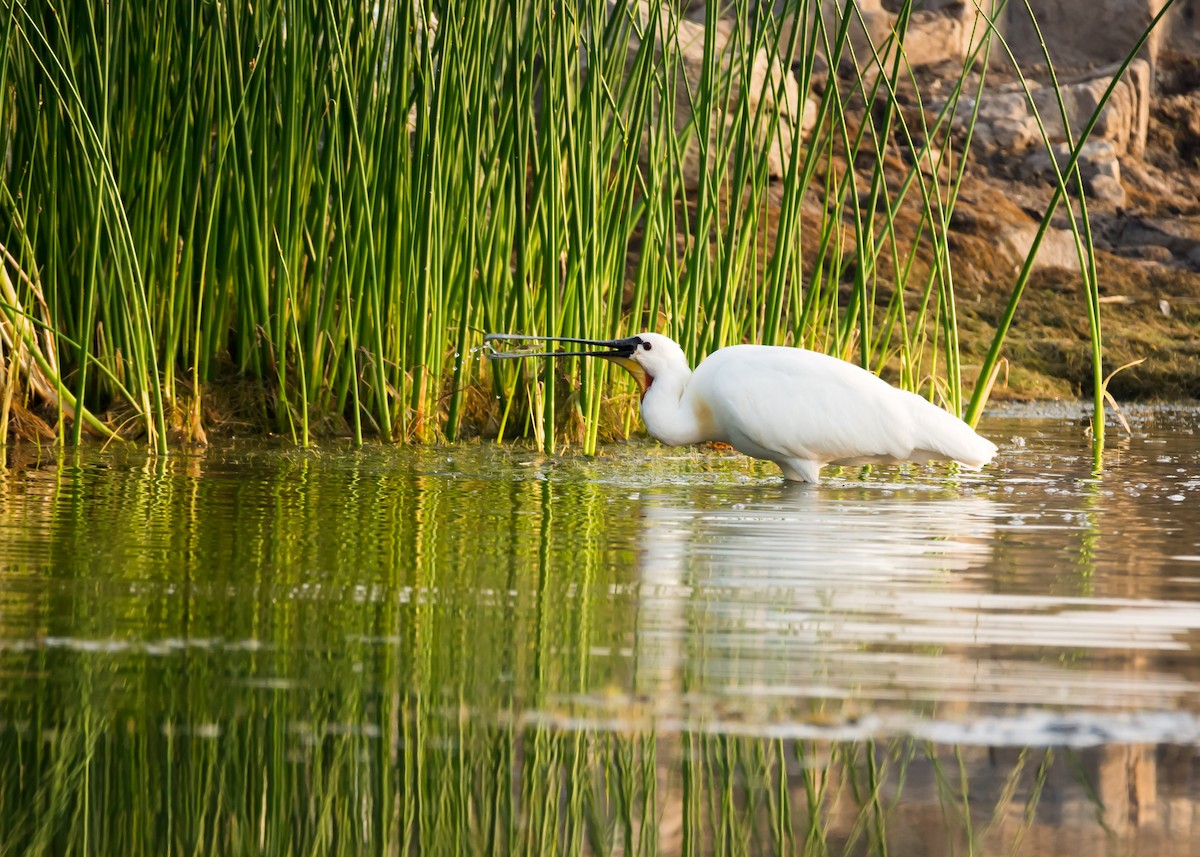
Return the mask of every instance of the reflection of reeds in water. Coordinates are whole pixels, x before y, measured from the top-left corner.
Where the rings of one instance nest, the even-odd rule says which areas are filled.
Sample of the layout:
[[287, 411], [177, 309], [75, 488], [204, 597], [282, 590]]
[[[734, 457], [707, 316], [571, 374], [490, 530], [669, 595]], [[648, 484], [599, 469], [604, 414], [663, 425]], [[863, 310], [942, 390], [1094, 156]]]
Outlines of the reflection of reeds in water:
[[1171, 834], [1190, 830], [1190, 818], [1179, 813], [1194, 797], [1178, 778], [1196, 774], [1193, 750], [1168, 747], [1106, 747], [1075, 754], [1067, 751], [934, 745], [906, 739], [837, 743], [707, 734], [573, 730], [467, 717], [417, 696], [366, 705], [362, 696], [284, 700], [218, 724], [162, 725], [142, 712], [118, 718], [83, 709], [62, 722], [8, 720], [0, 734], [0, 848], [5, 853], [238, 854], [487, 854], [1058, 854], [1137, 843], [1157, 854], [1187, 854], [1189, 845]]
[[[672, 585], [720, 586], [735, 609], [763, 583], [749, 566], [735, 579], [704, 522], [721, 531], [739, 514], [775, 531], [817, 525], [864, 559], [839, 585], [864, 591], [905, 581], [956, 583], [989, 559], [995, 524], [988, 501], [930, 497], [882, 516], [882, 531], [908, 558], [894, 573], [868, 567], [870, 525], [859, 489], [833, 487], [796, 495], [757, 491], [763, 507], [681, 516], [660, 496], [580, 481], [510, 477], [527, 462], [436, 451], [325, 457], [236, 451], [192, 458], [62, 455], [0, 476], [0, 854], [375, 854], [540, 853], [1061, 854], [1131, 842], [1155, 853], [1188, 853], [1195, 796], [1194, 747], [1118, 745], [1073, 752], [988, 748], [986, 734], [960, 746], [906, 738], [835, 740], [821, 733], [822, 711], [804, 712], [814, 737], [777, 734], [800, 719], [795, 709], [774, 713], [677, 706], [657, 671], [674, 645], [689, 705], [718, 676], [713, 644], [724, 632], [711, 613], [694, 612], [691, 638], [653, 643], [654, 623], [669, 621], [668, 604], [653, 605], [655, 574], [679, 577]], [[780, 587], [820, 589], [822, 576], [783, 564]], [[739, 654], [746, 675], [780, 666], [744, 645]], [[670, 552], [705, 550], [709, 559], [684, 568]], [[831, 583], [835, 553], [809, 552]]]

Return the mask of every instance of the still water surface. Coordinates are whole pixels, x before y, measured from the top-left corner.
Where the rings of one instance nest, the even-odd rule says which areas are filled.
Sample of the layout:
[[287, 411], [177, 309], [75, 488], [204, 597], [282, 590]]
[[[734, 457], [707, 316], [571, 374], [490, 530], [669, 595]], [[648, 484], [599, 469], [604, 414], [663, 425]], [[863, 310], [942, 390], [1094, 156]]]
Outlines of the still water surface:
[[1002, 446], [996, 465], [977, 475], [924, 467], [840, 472], [819, 486], [785, 485], [770, 466], [714, 450], [668, 450], [643, 441], [614, 445], [592, 460], [485, 444], [436, 449], [294, 450], [243, 444], [162, 459], [117, 449], [62, 453], [10, 448], [0, 475], [0, 853], [411, 853], [1200, 854], [1200, 411], [1166, 407], [1132, 414], [1132, 437], [1113, 435], [1103, 475], [1093, 476], [1084, 417], [1068, 410], [1016, 409], [991, 415], [982, 430]]

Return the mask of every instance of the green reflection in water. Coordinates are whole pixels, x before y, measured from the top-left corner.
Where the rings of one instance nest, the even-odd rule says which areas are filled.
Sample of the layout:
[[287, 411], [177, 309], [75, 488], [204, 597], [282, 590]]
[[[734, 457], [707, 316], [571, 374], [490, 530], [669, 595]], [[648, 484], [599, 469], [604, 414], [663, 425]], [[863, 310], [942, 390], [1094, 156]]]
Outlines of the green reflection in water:
[[[1099, 792], [1147, 785], [1128, 771], [1129, 759], [1154, 761], [1154, 750], [1119, 751], [1120, 772], [1052, 750], [988, 751], [904, 740], [828, 743], [690, 733], [672, 735], [483, 724], [434, 705], [418, 694], [366, 707], [390, 719], [385, 729], [365, 728], [362, 697], [311, 699], [291, 712], [314, 719], [287, 722], [288, 706], [277, 703], [210, 729], [160, 730], [133, 711], [118, 719], [102, 716], [86, 703], [66, 722], [8, 725], [1, 737], [5, 853], [346, 853], [685, 853], [873, 854], [1074, 853], [1081, 840], [1113, 844], [1139, 831], [1129, 809], [1153, 816], [1136, 789], [1110, 813]], [[1153, 825], [1152, 839], [1174, 854], [1160, 825]]]
[[[519, 711], [553, 705], [553, 695], [623, 678], [588, 658], [592, 647], [618, 648], [629, 631], [621, 599], [589, 596], [627, 588], [631, 554], [616, 562], [607, 545], [590, 546], [613, 505], [597, 492], [575, 489], [568, 512], [556, 514], [556, 487], [547, 481], [459, 477], [445, 459], [363, 455], [340, 467], [312, 457], [248, 454], [223, 458], [136, 460], [76, 457], [7, 473], [2, 522], [15, 537], [5, 552], [0, 662], [7, 680], [0, 702], [5, 850], [54, 852], [108, 850], [158, 854], [165, 848], [208, 853], [406, 850], [515, 850], [581, 841], [593, 738], [583, 733], [522, 726]], [[559, 780], [573, 784], [566, 808], [555, 799]]]
[[[713, 669], [745, 659], [745, 676], [766, 675], [752, 645], [721, 647], [758, 606], [721, 575], [724, 541], [708, 530], [748, 515], [656, 506], [630, 489], [547, 459], [485, 449], [296, 454], [250, 449], [193, 457], [147, 459], [122, 453], [74, 454], [0, 471], [0, 854], [726, 853], [842, 854], [1035, 853], [1165, 834], [1167, 822], [1147, 814], [1192, 791], [1167, 787], [1195, 767], [1191, 748], [1116, 745], [1072, 752], [931, 743], [913, 738], [798, 739], [743, 720], [749, 707], [714, 701]], [[669, 566], [673, 542], [646, 536], [685, 532], [713, 554], [683, 591], [678, 623], [695, 630], [673, 655], [661, 579], [645, 599], [646, 559]], [[972, 536], [959, 548], [935, 531], [937, 565], [910, 551], [905, 581], [922, 581], [919, 571], [971, 567], [991, 557]], [[853, 728], [837, 701], [813, 697], [784, 709], [793, 724]], [[836, 511], [857, 488], [780, 496], [780, 516], [819, 515], [831, 496]], [[700, 714], [662, 718], [666, 694]], [[714, 465], [719, 480], [743, 473], [736, 462]], [[698, 595], [707, 573], [724, 600]], [[940, 571], [930, 575], [939, 587], [960, 583]], [[952, 499], [942, 510], [978, 509]], [[746, 598], [748, 611], [721, 614]]]

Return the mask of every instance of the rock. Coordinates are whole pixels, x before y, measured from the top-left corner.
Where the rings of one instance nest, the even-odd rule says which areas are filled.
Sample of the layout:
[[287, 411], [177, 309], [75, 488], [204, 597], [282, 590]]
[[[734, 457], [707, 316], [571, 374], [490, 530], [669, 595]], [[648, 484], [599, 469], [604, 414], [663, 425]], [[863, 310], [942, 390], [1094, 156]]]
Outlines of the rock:
[[[1111, 141], [1100, 140], [1086, 142], [1081, 149], [1077, 163], [1088, 194], [1096, 198], [1124, 202], [1125, 193], [1120, 184], [1120, 164], [1116, 156], [1115, 148]], [[1060, 172], [1065, 172], [1070, 163], [1071, 148], [1065, 143], [1060, 143], [1051, 147], [1051, 151], [1041, 148], [1027, 156], [1020, 169], [1021, 176], [1028, 181], [1044, 181], [1057, 185], [1057, 180], [1051, 159], [1052, 154]], [[1100, 191], [1093, 190], [1098, 186]]]
[[[843, 17], [849, 10], [850, 18], [847, 24], [847, 44], [840, 57], [840, 71], [846, 75], [860, 74], [867, 79], [873, 79], [881, 66], [890, 69], [896, 50], [889, 42], [894, 35], [897, 22], [894, 3], [877, 0], [857, 0], [849, 5], [843, 0], [822, 0], [800, 5], [807, 10], [806, 30], [810, 32], [816, 17], [820, 15], [831, 43], [843, 25]], [[921, 9], [911, 12], [903, 41], [903, 59], [911, 67], [933, 65], [948, 61], [961, 63], [969, 51], [973, 33], [978, 41], [986, 26], [976, 21], [977, 11], [961, 0], [923, 0]], [[788, 12], [781, 20], [782, 44], [789, 44], [792, 29], [796, 24], [796, 12]], [[687, 17], [700, 23], [704, 20], [704, 2], [693, 2], [688, 7]], [[736, 17], [736, 3], [723, 4], [723, 16]], [[783, 58], [791, 66], [798, 57], [790, 56]], [[802, 49], [803, 40], [798, 40], [796, 50]], [[784, 5], [776, 3], [776, 12]]]
[[1175, 257], [1168, 248], [1160, 245], [1146, 245], [1144, 246], [1136, 246], [1123, 249], [1121, 255], [1130, 258], [1135, 258], [1166, 265], [1173, 263]]
[[980, 108], [980, 117], [993, 122], [999, 121], [1018, 122], [1031, 118], [1027, 99], [1023, 91], [1013, 91], [1011, 92], [1000, 92], [986, 97]]
[[1119, 208], [1125, 207], [1126, 201], [1126, 193], [1119, 179], [1109, 175], [1098, 175], [1085, 183], [1085, 188], [1089, 196], [1095, 199], [1112, 203]]
[[1191, 219], [1179, 218], [1143, 218], [1125, 219], [1117, 239], [1118, 244], [1127, 246], [1132, 244], [1165, 246], [1171, 249], [1176, 255], [1187, 256], [1200, 244], [1200, 222]]
[[[1040, 87], [1033, 91], [1033, 103], [1051, 141], [1064, 141], [1067, 136], [1063, 123], [1062, 115], [1065, 110], [1073, 135], [1077, 135], [1081, 128], [1076, 120], [1078, 115], [1075, 94], [1071, 86], [1062, 86], [1057, 94], [1053, 89]], [[1058, 104], [1061, 96], [1062, 105]]]
[[1057, 164], [1059, 171], [1066, 169], [1068, 160], [1057, 146], [1048, 151], [1044, 148], [1037, 149], [1028, 154], [1019, 167], [1019, 176], [1026, 181], [1039, 181], [1044, 180], [1053, 175], [1051, 154], [1053, 154], [1053, 162]]
[[[1029, 103], [1031, 98], [1051, 143], [1066, 143], [1068, 126], [1074, 139], [1088, 124], [1118, 69], [1112, 66], [1075, 82], [1061, 81], [1058, 93], [1033, 81], [1029, 81], [1030, 93], [1013, 86], [984, 93], [979, 112], [979, 122], [990, 126], [990, 132], [983, 136], [999, 148], [1020, 151], [1042, 140], [1042, 135]], [[1115, 158], [1127, 152], [1139, 154], [1144, 150], [1148, 125], [1150, 89], [1149, 65], [1136, 59], [1118, 82], [1100, 114], [1089, 141], [1109, 144]], [[955, 117], [954, 126], [962, 133], [970, 119], [973, 101], [964, 99]], [[1062, 120], [1066, 112], [1066, 127]]]
[[1200, 222], [1192, 218], [1168, 218], [1128, 217], [1121, 220], [1120, 228], [1113, 237], [1114, 246], [1122, 255], [1153, 259], [1166, 262], [1183, 263], [1200, 270]]
[[[973, 144], [988, 150], [996, 149], [1009, 154], [1022, 152], [1034, 144], [1040, 137], [1036, 123], [1031, 114], [1021, 112], [1021, 101], [1014, 99], [1006, 99], [994, 105], [988, 101], [981, 106], [973, 132]], [[965, 132], [974, 105], [965, 98], [960, 104], [954, 119], [954, 125], [961, 132]]]
[[1146, 192], [1160, 198], [1166, 198], [1172, 195], [1172, 191], [1160, 170], [1143, 161], [1133, 160], [1127, 162], [1124, 172], [1125, 181], [1132, 187]]
[[966, 56], [971, 38], [970, 28], [965, 25], [964, 6], [941, 11], [918, 10], [912, 13], [904, 40], [904, 57], [911, 66], [931, 65], [947, 60], [960, 60]]
[[[1044, 49], [1048, 45], [1053, 62], [1060, 67], [1088, 63], [1109, 63], [1122, 61], [1142, 35], [1146, 26], [1165, 4], [1162, 0], [1036, 0], [1031, 4], [1036, 16], [1036, 28], [1025, 3], [1011, 4], [1005, 11], [1005, 37], [1021, 65], [1044, 62]], [[1152, 32], [1142, 52], [1155, 59], [1163, 42], [1188, 26], [1172, 26], [1172, 22], [1166, 22]], [[1178, 18], [1186, 16], [1189, 11], [1187, 2], [1176, 4], [1172, 15]]]
[[1018, 121], [993, 123], [992, 130], [993, 138], [996, 146], [1005, 151], [1012, 153], [1018, 153], [1026, 150], [1035, 144], [1040, 138], [1040, 132], [1035, 121], [1032, 116], [1027, 116], [1023, 119]]
[[1128, 148], [1133, 155], [1140, 157], [1144, 154], [1148, 135], [1151, 92], [1153, 76], [1150, 64], [1144, 60], [1139, 59], [1131, 63], [1126, 73], [1134, 99], [1131, 132]]
[[[886, 38], [890, 25], [890, 18], [884, 10], [880, 0], [858, 0], [857, 5], [867, 26], [865, 34], [856, 14], [848, 25], [848, 36], [856, 54], [863, 56], [863, 51], [870, 55], [867, 36], [877, 45]], [[822, 2], [806, 4], [807, 17], [802, 23], [803, 28], [800, 37], [796, 39], [796, 51], [804, 51], [806, 33], [811, 33], [817, 16], [821, 16], [831, 40], [842, 23], [843, 4], [822, 0]], [[780, 47], [791, 44], [792, 32], [796, 24], [796, 12], [790, 9], [778, 20], [781, 30]], [[704, 2], [693, 2], [689, 5], [685, 3], [686, 16], [691, 20], [703, 24], [706, 15]], [[737, 7], [733, 4], [722, 3], [722, 16], [737, 18]], [[797, 55], [792, 55], [784, 58], [790, 66], [801, 59]], [[825, 63], [827, 57], [821, 56], [821, 62]], [[775, 12], [780, 12], [781, 8], [777, 5]]]
[[[1038, 248], [1033, 267], [1034, 271], [1053, 269], [1079, 270], [1079, 257], [1073, 234], [1068, 230], [1050, 227]], [[1039, 227], [1034, 223], [1017, 225], [1007, 224], [1001, 226], [998, 235], [1000, 248], [1005, 251], [1016, 265], [1021, 265], [1028, 256]]]
[[[891, 36], [894, 16], [885, 11], [867, 13], [863, 11], [860, 21], [856, 15], [849, 28], [850, 36], [837, 65], [837, 71], [842, 78], [848, 80], [858, 76], [860, 80], [858, 85], [867, 91], [873, 90], [881, 71], [887, 76], [894, 60], [894, 45], [884, 48]], [[834, 18], [836, 26], [841, 26], [840, 14]]]
[[[795, 142], [815, 126], [817, 106], [810, 98], [802, 98], [797, 81], [782, 58], [760, 50], [754, 55], [748, 80], [744, 79], [740, 63], [729, 63], [732, 52], [725, 48], [736, 35], [737, 21], [721, 17], [715, 24], [715, 50], [726, 66], [720, 71], [730, 77], [729, 110], [718, 110], [717, 122], [723, 122], [727, 130], [732, 128], [741, 109], [740, 98], [746, 98], [749, 116], [764, 116], [754, 130], [755, 142], [766, 152], [768, 175], [779, 179], [786, 174]], [[662, 16], [661, 32], [677, 33], [677, 44], [670, 46], [678, 52], [683, 71], [676, 86], [674, 111], [676, 133], [682, 133], [693, 121], [691, 92], [695, 92], [703, 73], [705, 26], [685, 17], [676, 18], [668, 3], [661, 6], [642, 0], [633, 7], [644, 29], [651, 30], [654, 15]], [[693, 189], [699, 185], [699, 143], [692, 135], [684, 156], [684, 182]], [[714, 147], [720, 129], [704, 116], [698, 124], [709, 131]], [[637, 38], [631, 38], [628, 49], [631, 62], [640, 47]], [[764, 118], [777, 110], [781, 118], [776, 129]], [[656, 52], [661, 57], [662, 47], [658, 46]]]
[[1088, 159], [1083, 168], [1090, 173], [1092, 178], [1104, 177], [1119, 182], [1121, 175], [1119, 160], [1114, 156], [1103, 156], [1096, 158]]
[[936, 146], [930, 146], [922, 152], [922, 148], [919, 144], [915, 150], [905, 147], [901, 150], [905, 160], [908, 164], [916, 164], [922, 174], [929, 177], [939, 172], [942, 180], [948, 180], [952, 173], [952, 157], [949, 151]]
[[981, 121], [977, 122], [973, 130], [972, 143], [972, 147], [978, 147], [986, 151], [993, 149], [997, 147], [996, 138], [993, 126], [989, 123]]

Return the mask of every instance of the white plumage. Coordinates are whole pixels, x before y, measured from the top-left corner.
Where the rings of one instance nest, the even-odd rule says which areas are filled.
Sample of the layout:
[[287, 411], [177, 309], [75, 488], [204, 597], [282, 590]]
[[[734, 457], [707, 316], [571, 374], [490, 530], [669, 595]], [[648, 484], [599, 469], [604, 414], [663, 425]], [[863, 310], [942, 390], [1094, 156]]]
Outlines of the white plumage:
[[[644, 333], [627, 339], [607, 341], [567, 340], [605, 347], [606, 351], [569, 353], [601, 356], [618, 363], [632, 373], [642, 387], [641, 412], [649, 434], [665, 444], [682, 445], [711, 441], [725, 442], [743, 454], [777, 463], [788, 480], [817, 482], [822, 466], [945, 460], [976, 470], [989, 462], [998, 448], [962, 421], [915, 394], [895, 388], [856, 365], [817, 352], [787, 347], [740, 345], [717, 350], [691, 371], [684, 353], [674, 341], [656, 333]], [[493, 334], [489, 339], [510, 338]]]

